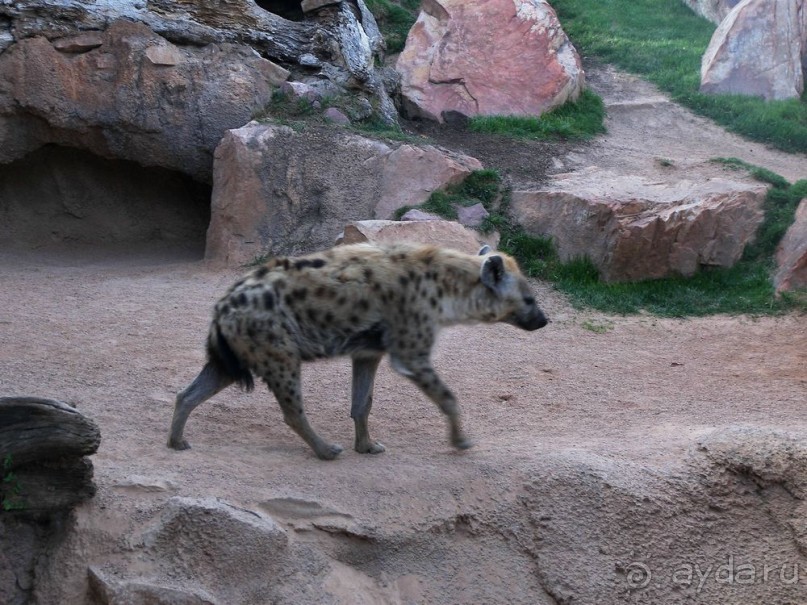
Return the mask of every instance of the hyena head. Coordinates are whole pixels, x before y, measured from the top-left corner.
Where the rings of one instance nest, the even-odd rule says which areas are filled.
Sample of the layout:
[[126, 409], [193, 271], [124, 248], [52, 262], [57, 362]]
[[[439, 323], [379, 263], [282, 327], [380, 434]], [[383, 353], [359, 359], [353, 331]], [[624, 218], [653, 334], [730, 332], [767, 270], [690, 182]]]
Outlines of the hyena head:
[[478, 254], [485, 257], [481, 266], [481, 283], [485, 290], [485, 303], [489, 308], [490, 313], [496, 315], [490, 319], [511, 324], [525, 330], [533, 331], [546, 326], [548, 321], [542, 310], [538, 307], [532, 291], [513, 258], [501, 253], [491, 253], [490, 246], [484, 246]]

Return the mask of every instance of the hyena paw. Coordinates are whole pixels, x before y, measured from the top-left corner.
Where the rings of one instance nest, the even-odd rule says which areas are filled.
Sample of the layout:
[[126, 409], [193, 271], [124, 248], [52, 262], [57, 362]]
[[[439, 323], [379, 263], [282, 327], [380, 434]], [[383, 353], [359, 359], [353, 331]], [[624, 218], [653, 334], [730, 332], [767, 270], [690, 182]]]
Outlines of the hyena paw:
[[359, 453], [379, 454], [385, 451], [385, 446], [379, 442], [369, 442], [365, 444], [356, 444], [355, 449]]
[[187, 440], [183, 439], [175, 440], [171, 438], [168, 442], [168, 447], [180, 451], [190, 449], [191, 447]]
[[452, 445], [459, 450], [467, 450], [473, 446], [473, 442], [467, 438], [463, 436], [453, 439], [452, 440]]
[[325, 444], [323, 447], [316, 451], [316, 455], [323, 460], [332, 460], [336, 458], [343, 450], [341, 446], [337, 444]]

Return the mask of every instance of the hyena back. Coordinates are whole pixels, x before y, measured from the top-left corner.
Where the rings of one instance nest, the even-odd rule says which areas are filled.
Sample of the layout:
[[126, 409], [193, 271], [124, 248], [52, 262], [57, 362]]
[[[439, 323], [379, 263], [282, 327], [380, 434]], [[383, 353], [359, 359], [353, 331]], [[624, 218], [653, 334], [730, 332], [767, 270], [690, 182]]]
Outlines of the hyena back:
[[353, 367], [351, 416], [355, 423], [355, 450], [362, 453], [381, 453], [385, 447], [369, 438], [368, 423], [375, 374], [382, 356], [389, 352], [392, 368], [411, 379], [448, 417], [451, 443], [460, 450], [471, 446], [461, 430], [457, 400], [432, 368], [431, 353], [439, 328], [455, 324], [505, 322], [526, 330], [537, 330], [548, 323], [513, 258], [485, 247], [476, 256], [431, 246], [357, 244], [301, 257], [272, 259], [236, 282], [215, 306], [207, 343], [208, 361], [196, 379], [177, 396], [168, 445], [178, 450], [190, 447], [182, 434], [190, 412], [197, 406], [234, 382], [251, 391], [254, 375], [262, 379], [277, 398], [286, 423], [323, 459], [334, 459], [343, 448], [326, 442], [310, 427], [303, 409], [300, 381], [301, 362], [350, 354]]

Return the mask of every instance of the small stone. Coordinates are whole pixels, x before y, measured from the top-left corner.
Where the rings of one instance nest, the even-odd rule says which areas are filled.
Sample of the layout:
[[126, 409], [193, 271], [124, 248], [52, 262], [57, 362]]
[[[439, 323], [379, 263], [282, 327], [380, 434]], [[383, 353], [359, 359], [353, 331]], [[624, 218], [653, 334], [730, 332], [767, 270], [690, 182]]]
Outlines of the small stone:
[[444, 220], [443, 218], [438, 215], [417, 209], [411, 209], [401, 216], [401, 221], [421, 221]]
[[338, 109], [333, 107], [329, 107], [324, 113], [324, 118], [328, 121], [341, 125], [350, 125], [350, 120], [343, 112]]
[[82, 33], [77, 35], [58, 39], [53, 41], [53, 46], [58, 50], [65, 53], [80, 53], [89, 51], [102, 45], [102, 32], [92, 31]]
[[474, 228], [480, 227], [489, 216], [488, 212], [480, 202], [471, 206], [466, 207], [462, 206], [457, 206], [458, 221], [464, 226]]
[[173, 45], [164, 44], [148, 47], [145, 52], [146, 56], [152, 64], [160, 66], [174, 66], [180, 64], [183, 60], [182, 53]]

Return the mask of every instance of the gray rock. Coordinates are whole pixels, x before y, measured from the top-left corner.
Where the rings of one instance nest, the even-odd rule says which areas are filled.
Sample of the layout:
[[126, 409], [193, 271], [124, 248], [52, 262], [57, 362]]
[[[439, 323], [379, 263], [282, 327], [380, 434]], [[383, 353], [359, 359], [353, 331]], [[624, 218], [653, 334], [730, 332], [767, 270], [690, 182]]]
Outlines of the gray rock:
[[326, 121], [332, 122], [339, 125], [350, 125], [350, 120], [343, 112], [338, 109], [333, 107], [329, 107], [323, 114]]
[[456, 207], [459, 223], [465, 226], [473, 228], [480, 227], [483, 223], [485, 219], [489, 217], [489, 213], [480, 202], [471, 206], [458, 206]]
[[778, 292], [807, 288], [807, 197], [800, 202], [796, 211], [794, 221], [785, 234], [777, 248], [776, 259], [778, 267], [774, 277], [774, 286]]

